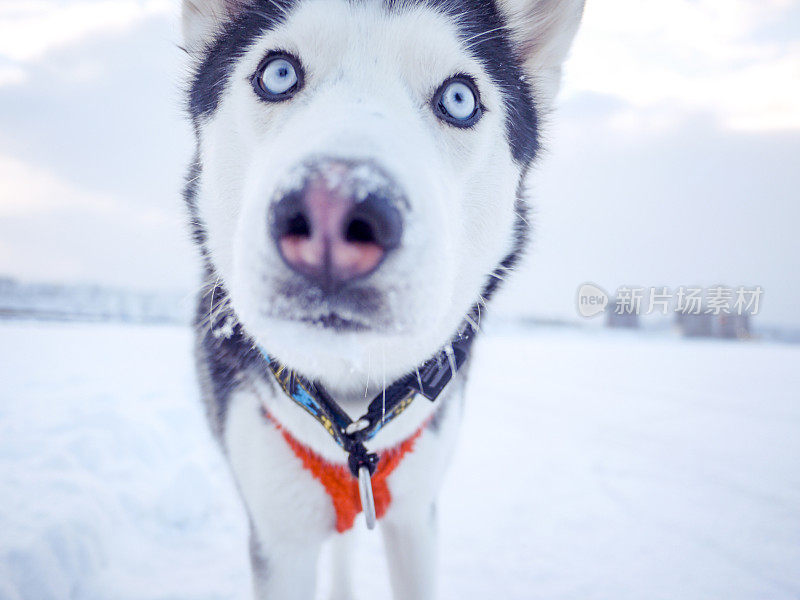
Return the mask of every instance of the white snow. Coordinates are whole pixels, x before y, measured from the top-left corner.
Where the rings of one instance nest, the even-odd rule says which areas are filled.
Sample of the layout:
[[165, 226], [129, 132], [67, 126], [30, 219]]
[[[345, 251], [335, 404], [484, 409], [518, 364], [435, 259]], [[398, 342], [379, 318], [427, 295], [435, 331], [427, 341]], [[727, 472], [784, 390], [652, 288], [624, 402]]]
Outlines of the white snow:
[[[542, 329], [524, 333], [493, 334], [479, 342], [461, 443], [440, 502], [442, 599], [763, 599], [798, 599], [800, 590], [800, 346], [757, 343], [691, 342], [624, 334]], [[0, 599], [150, 600], [246, 598], [249, 588], [246, 523], [228, 473], [206, 429], [196, 392], [190, 354], [190, 331], [181, 327], [0, 322]], [[378, 535], [358, 530], [359, 598], [386, 598], [388, 594]]]

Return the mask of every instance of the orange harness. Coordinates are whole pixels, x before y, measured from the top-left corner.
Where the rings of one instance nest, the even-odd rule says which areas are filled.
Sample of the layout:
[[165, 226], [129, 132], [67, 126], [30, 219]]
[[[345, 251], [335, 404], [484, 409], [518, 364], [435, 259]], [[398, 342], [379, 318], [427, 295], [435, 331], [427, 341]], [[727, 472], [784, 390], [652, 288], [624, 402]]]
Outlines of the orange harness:
[[[264, 415], [281, 433], [294, 454], [302, 461], [304, 468], [310, 472], [315, 479], [321, 483], [332, 502], [336, 515], [336, 530], [340, 533], [347, 531], [353, 527], [356, 516], [362, 511], [358, 482], [346, 466], [331, 463], [297, 440], [264, 409]], [[413, 451], [415, 443], [427, 426], [426, 422], [413, 435], [394, 447], [381, 453], [377, 468], [371, 478], [373, 491], [376, 515], [378, 519], [382, 518], [390, 507], [392, 497], [388, 485], [387, 478], [399, 465], [407, 453]]]

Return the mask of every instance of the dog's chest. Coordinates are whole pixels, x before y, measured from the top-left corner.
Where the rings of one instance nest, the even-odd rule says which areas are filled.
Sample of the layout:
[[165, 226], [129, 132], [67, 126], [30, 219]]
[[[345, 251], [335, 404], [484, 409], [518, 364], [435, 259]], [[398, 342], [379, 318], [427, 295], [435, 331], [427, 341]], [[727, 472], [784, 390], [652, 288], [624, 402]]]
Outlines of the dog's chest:
[[[258, 387], [243, 387], [231, 395], [224, 431], [223, 442], [234, 473], [254, 520], [263, 520], [265, 526], [308, 533], [316, 531], [323, 535], [335, 530], [345, 531], [360, 508], [355, 502], [355, 479], [348, 485], [346, 455], [314, 420], [263, 384]], [[377, 481], [379, 517], [391, 510], [401, 510], [411, 500], [415, 504], [426, 499], [433, 502], [452, 451], [461, 414], [460, 385], [438, 400], [443, 403], [435, 407], [423, 399], [416, 399], [419, 406], [400, 417], [376, 438], [370, 449], [384, 454], [386, 472]], [[270, 411], [274, 422], [264, 416], [264, 406]]]

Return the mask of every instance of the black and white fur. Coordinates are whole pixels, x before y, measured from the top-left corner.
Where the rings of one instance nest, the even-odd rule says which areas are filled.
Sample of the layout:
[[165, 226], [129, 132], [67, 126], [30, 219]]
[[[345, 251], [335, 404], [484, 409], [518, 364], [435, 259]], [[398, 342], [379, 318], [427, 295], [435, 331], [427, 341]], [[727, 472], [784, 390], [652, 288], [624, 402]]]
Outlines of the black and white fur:
[[[261, 417], [262, 405], [297, 439], [331, 462], [343, 464], [346, 457], [322, 428], [281, 393], [267, 372], [259, 347], [310, 379], [319, 380], [354, 417], [363, 413], [370, 398], [441, 350], [475, 305], [481, 309], [516, 262], [527, 236], [524, 194], [527, 173], [539, 150], [540, 126], [557, 92], [561, 66], [580, 21], [584, 0], [183, 0], [184, 41], [191, 60], [188, 105], [198, 145], [185, 192], [206, 275], [196, 318], [198, 370], [211, 425], [231, 466], [250, 519], [255, 596], [260, 599], [313, 599], [317, 559], [322, 543], [335, 534], [333, 508], [324, 490], [303, 467], [276, 429]], [[391, 174], [405, 195], [403, 243], [374, 272], [335, 298], [326, 297], [289, 270], [268, 238], [267, 215], [273, 200], [296, 183], [299, 169], [315, 156], [370, 162]], [[464, 370], [434, 405], [421, 399], [376, 436], [371, 451], [395, 446], [434, 416], [414, 449], [390, 478], [393, 506], [381, 522], [396, 600], [423, 600], [435, 596], [435, 499], [458, 431]], [[288, 102], [269, 104], [256, 97], [249, 80], [267, 53], [276, 49], [291, 52], [304, 63], [304, 88]], [[433, 115], [430, 97], [453, 74], [468, 74], [478, 88], [485, 113], [471, 129], [454, 127]], [[350, 598], [347, 559], [342, 538], [333, 588], [337, 598]]]

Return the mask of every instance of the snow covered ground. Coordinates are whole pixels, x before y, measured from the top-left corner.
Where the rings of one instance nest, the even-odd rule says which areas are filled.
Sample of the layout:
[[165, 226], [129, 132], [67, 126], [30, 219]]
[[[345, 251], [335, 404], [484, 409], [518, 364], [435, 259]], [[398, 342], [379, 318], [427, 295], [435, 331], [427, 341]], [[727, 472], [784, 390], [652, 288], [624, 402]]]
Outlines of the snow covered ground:
[[[441, 500], [441, 598], [446, 599], [685, 600], [700, 599], [800, 599], [800, 346], [752, 343], [692, 342], [624, 334], [543, 329], [521, 334], [495, 334], [480, 341], [461, 444]], [[144, 600], [245, 599], [249, 587], [244, 519], [224, 464], [207, 433], [196, 397], [187, 329], [172, 327], [0, 322], [0, 600]], [[360, 598], [386, 598], [385, 569], [377, 536], [359, 530]]]

